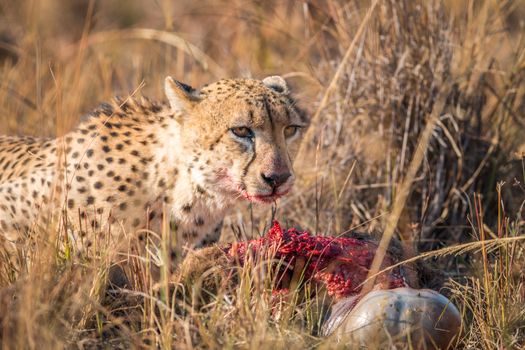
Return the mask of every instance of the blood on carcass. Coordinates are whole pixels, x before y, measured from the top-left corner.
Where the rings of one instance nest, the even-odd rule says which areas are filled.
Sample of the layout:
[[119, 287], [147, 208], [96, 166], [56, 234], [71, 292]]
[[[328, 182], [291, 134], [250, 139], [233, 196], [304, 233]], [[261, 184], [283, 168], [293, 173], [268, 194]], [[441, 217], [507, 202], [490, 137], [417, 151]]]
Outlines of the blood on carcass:
[[[259, 256], [269, 252], [275, 261], [282, 262], [274, 267], [284, 274], [288, 267], [293, 267], [299, 259], [304, 262], [303, 280], [317, 283], [324, 286], [330, 296], [336, 299], [355, 295], [359, 293], [366, 278], [378, 245], [374, 241], [345, 237], [314, 236], [305, 231], [300, 231], [294, 228], [283, 229], [278, 222], [274, 221], [273, 225], [267, 233], [262, 238], [231, 244], [224, 250], [231, 258], [236, 260], [243, 266], [249, 255]], [[394, 269], [379, 275], [376, 279], [376, 286], [381, 289], [390, 289], [407, 286], [406, 282], [398, 269]], [[273, 291], [276, 294], [281, 294], [287, 291], [287, 286], [278, 282]], [[391, 265], [395, 258], [388, 253], [383, 261], [382, 268]]]

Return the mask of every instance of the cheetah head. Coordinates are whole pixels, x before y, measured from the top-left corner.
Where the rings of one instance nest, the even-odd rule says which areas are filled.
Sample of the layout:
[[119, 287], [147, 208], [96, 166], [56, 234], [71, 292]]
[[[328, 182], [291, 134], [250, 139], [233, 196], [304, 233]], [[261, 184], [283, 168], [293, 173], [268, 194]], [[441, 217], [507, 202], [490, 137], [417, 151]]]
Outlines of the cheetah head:
[[283, 78], [279, 76], [271, 76], [262, 80], [248, 79], [233, 79], [221, 80], [206, 86], [198, 91], [167, 76], [165, 83], [165, 91], [179, 126], [179, 134], [188, 170], [193, 180], [208, 190], [221, 193], [229, 198], [244, 198], [253, 202], [270, 203], [289, 192], [294, 182], [293, 159], [298, 149], [300, 139], [308, 123], [307, 115], [297, 107]]

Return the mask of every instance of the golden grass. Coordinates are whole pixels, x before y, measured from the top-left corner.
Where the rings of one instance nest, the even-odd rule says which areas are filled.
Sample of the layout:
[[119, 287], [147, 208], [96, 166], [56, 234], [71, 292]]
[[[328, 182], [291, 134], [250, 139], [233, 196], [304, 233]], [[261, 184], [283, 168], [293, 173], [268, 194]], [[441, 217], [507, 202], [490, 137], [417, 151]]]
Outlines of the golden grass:
[[[169, 1], [117, 0], [107, 1], [49, 0], [17, 2], [0, 0], [0, 133], [57, 136], [73, 127], [82, 114], [115, 95], [143, 94], [163, 99], [162, 83], [166, 74], [196, 86], [227, 76], [263, 76], [273, 74], [286, 75], [301, 103], [315, 117], [295, 166], [299, 177], [295, 191], [276, 205], [275, 214], [282, 222], [333, 236], [355, 228], [384, 238], [385, 248], [393, 235], [401, 239], [405, 251], [402, 264], [415, 263], [421, 285], [442, 290], [463, 310], [465, 322], [463, 348], [521, 348], [525, 346], [524, 235], [525, 167], [522, 153], [525, 148], [525, 72], [524, 1], [472, 1], [291, 1]], [[118, 293], [105, 289], [111, 262], [116, 259], [111, 242], [100, 242], [91, 249], [78, 253], [59, 224], [45, 230], [35, 229], [35, 249], [27, 249], [35, 262], [19, 273], [0, 255], [0, 347], [41, 349], [72, 348], [298, 348], [332, 348], [344, 346], [315, 336], [326, 301], [319, 297], [302, 299], [296, 292], [277, 318], [271, 295], [272, 276], [266, 274], [265, 261], [255, 261], [239, 271], [239, 283], [225, 286], [200, 301], [196, 289], [170, 294], [169, 271], [165, 265], [160, 283], [155, 286], [145, 265], [137, 263], [134, 285]], [[241, 206], [229, 217], [223, 240], [256, 236], [267, 228], [272, 209]], [[168, 228], [162, 234], [165, 246], [170, 237]]]

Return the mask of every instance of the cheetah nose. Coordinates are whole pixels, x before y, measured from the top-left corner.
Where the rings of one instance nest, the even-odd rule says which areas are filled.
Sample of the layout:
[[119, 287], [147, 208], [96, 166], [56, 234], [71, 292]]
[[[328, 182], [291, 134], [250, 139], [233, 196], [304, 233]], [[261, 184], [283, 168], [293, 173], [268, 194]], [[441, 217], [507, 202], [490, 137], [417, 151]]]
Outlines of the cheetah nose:
[[274, 190], [283, 184], [290, 178], [291, 174], [290, 172], [285, 172], [283, 173], [273, 173], [266, 175], [268, 174], [261, 173], [261, 175], [264, 181], [274, 189]]

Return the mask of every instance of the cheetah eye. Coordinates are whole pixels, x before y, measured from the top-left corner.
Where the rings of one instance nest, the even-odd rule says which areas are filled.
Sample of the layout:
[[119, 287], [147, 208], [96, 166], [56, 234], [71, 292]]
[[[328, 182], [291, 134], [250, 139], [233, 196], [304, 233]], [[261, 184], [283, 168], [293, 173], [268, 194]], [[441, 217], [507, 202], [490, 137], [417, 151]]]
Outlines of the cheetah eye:
[[234, 127], [229, 130], [234, 134], [234, 135], [240, 138], [250, 138], [250, 139], [254, 137], [254, 133], [250, 128], [246, 127]]
[[284, 130], [284, 134], [285, 138], [290, 138], [296, 135], [299, 130], [301, 127], [297, 125], [289, 125], [291, 126], [287, 126]]

